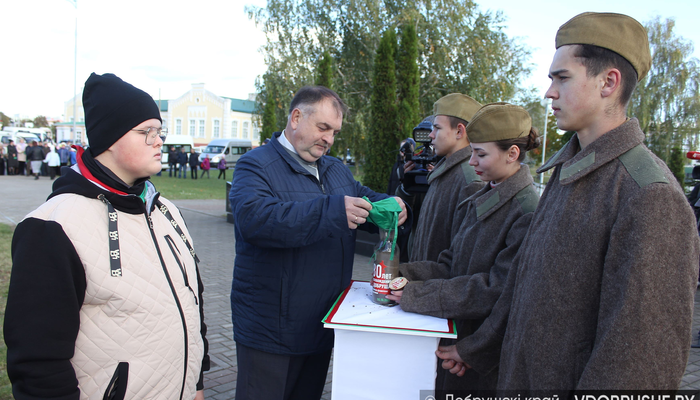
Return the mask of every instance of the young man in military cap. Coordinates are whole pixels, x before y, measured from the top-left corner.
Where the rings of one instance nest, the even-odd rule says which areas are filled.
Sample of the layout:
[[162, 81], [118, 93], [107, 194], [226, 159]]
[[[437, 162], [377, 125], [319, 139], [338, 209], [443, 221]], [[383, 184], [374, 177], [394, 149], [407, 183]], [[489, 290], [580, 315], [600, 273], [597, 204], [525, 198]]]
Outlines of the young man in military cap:
[[550, 98], [559, 129], [577, 132], [572, 139], [537, 172], [552, 172], [519, 254], [518, 270], [500, 360], [499, 388], [518, 390], [629, 389], [677, 389], [685, 369], [691, 337], [692, 316], [700, 246], [693, 214], [678, 183], [665, 164], [643, 144], [644, 136], [636, 119], [626, 117], [627, 104], [637, 82], [645, 77], [652, 64], [646, 30], [639, 22], [625, 15], [606, 13], [584, 13], [573, 18], [560, 28], [556, 37], [556, 51], [550, 69], [551, 86], [545, 95]]
[[[457, 210], [459, 203], [478, 191], [484, 184], [468, 163], [472, 152], [466, 132], [466, 126], [476, 112], [481, 108], [481, 104], [465, 94], [453, 93], [441, 98], [434, 103], [434, 114], [433, 129], [430, 134], [436, 155], [444, 157], [427, 176], [429, 188], [423, 201], [417, 225], [412, 236], [413, 240], [409, 261], [437, 261], [439, 253], [450, 247], [451, 240], [464, 216], [464, 209]], [[400, 186], [396, 193], [410, 204], [412, 195], [408, 193]], [[413, 162], [407, 162], [406, 171], [413, 170]]]

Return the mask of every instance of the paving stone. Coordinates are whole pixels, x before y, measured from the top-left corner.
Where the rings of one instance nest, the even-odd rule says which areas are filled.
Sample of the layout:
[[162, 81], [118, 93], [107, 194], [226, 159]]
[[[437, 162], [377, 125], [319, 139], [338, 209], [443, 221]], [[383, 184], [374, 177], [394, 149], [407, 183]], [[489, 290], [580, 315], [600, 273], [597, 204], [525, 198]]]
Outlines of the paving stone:
[[700, 370], [700, 365], [699, 365], [689, 362], [686, 368], [686, 369], [685, 373], [687, 374], [691, 373], [696, 372], [699, 370]]
[[216, 400], [230, 400], [235, 399], [235, 389], [234, 389], [227, 392], [221, 393], [214, 396], [212, 398]]

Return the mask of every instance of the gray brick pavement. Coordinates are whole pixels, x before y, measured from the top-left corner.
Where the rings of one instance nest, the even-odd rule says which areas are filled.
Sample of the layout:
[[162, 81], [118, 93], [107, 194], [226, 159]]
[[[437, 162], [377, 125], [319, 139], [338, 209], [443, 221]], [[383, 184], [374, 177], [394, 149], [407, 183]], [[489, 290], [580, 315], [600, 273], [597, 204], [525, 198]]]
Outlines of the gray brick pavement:
[[[233, 226], [225, 221], [224, 200], [179, 200], [175, 202], [182, 211], [195, 242], [195, 248], [202, 262], [200, 266], [205, 289], [204, 297], [205, 305], [205, 319], [208, 326], [208, 335], [212, 368], [205, 376], [205, 394], [207, 399], [224, 400], [234, 399], [237, 371], [235, 346], [233, 338], [229, 298], [234, 256], [234, 241]], [[43, 203], [51, 191], [51, 180], [43, 177], [37, 181], [32, 178], [17, 176], [0, 176], [0, 223], [15, 225], [29, 212]], [[700, 349], [691, 349], [686, 371], [682, 381], [681, 389], [700, 389]], [[357, 255], [354, 260], [353, 280], [368, 280], [371, 273], [368, 258]], [[696, 334], [700, 328], [700, 296], [696, 295], [693, 330]], [[322, 399], [331, 399], [331, 386], [332, 376], [330, 369]]]
[[[696, 390], [700, 389], [700, 348], [691, 348], [689, 358], [684, 376], [681, 385], [681, 389]], [[700, 329], [700, 291], [696, 292], [693, 320], [693, 330], [695, 342], [697, 343], [698, 333]]]

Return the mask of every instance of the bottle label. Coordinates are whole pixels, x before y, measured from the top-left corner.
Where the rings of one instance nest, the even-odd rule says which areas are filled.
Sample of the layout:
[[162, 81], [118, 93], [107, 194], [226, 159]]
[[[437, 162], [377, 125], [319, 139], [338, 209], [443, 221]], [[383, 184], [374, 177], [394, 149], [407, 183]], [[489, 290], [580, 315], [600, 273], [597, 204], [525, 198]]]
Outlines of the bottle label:
[[374, 263], [374, 269], [371, 283], [372, 285], [375, 301], [386, 303], [392, 302], [384, 297], [389, 294], [390, 294], [389, 283], [394, 277], [382, 260], [378, 263]]

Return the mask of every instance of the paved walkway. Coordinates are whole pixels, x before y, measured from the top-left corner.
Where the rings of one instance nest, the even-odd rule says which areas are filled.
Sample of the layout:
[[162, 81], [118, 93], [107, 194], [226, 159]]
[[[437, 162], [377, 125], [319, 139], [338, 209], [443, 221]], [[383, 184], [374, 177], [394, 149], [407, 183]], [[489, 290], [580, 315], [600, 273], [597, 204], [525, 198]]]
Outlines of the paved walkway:
[[[208, 326], [208, 335], [212, 368], [205, 376], [205, 395], [206, 399], [225, 400], [234, 399], [237, 371], [235, 344], [233, 340], [229, 298], [234, 256], [234, 240], [233, 225], [225, 221], [224, 200], [180, 200], [175, 202], [184, 216], [195, 243], [195, 249], [202, 262], [200, 266], [205, 289], [204, 297], [205, 305], [205, 319]], [[15, 225], [29, 212], [41, 204], [51, 192], [51, 182], [46, 176], [37, 181], [32, 178], [13, 176], [0, 176], [0, 223]], [[691, 349], [689, 360], [681, 389], [700, 389], [700, 349]], [[352, 279], [369, 280], [371, 269], [367, 257], [356, 256]], [[693, 331], [697, 333], [700, 328], [700, 297], [696, 296]], [[332, 375], [329, 372], [323, 398], [329, 400]]]

